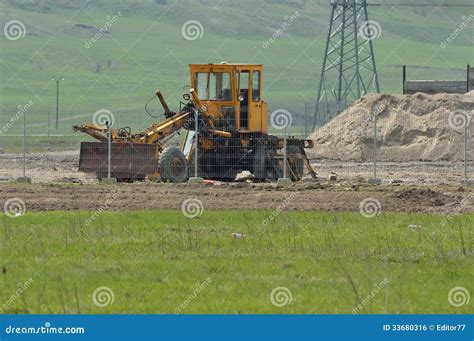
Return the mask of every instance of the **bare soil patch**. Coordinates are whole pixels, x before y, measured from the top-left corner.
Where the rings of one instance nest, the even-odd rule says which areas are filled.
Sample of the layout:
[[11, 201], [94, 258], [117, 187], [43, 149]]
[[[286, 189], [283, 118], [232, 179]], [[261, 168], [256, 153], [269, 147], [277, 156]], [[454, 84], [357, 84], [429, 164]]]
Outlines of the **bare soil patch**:
[[0, 203], [10, 198], [20, 198], [25, 202], [27, 210], [38, 211], [63, 210], [130, 210], [181, 209], [182, 202], [189, 198], [196, 198], [202, 201], [205, 210], [225, 210], [254, 209], [311, 210], [341, 212], [343, 211], [358, 212], [360, 202], [367, 198], [376, 198], [380, 203], [382, 212], [409, 212], [432, 213], [469, 212], [474, 211], [472, 188], [444, 187], [433, 189], [392, 186], [367, 186], [354, 183], [320, 183], [304, 182], [283, 187], [273, 183], [259, 183], [169, 184], [145, 182], [147, 183], [117, 184], [79, 184], [75, 183], [33, 184], [0, 184]]

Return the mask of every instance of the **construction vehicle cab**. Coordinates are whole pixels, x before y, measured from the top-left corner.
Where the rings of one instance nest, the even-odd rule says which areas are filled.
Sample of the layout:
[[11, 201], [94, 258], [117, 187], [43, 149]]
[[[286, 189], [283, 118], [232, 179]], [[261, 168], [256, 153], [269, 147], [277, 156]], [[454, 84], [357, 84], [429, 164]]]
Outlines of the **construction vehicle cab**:
[[229, 64], [224, 62], [219, 64], [190, 64], [190, 70], [191, 82], [194, 89], [201, 100], [206, 104], [209, 114], [217, 118], [217, 126], [223, 130], [229, 131], [252, 132], [258, 132], [267, 133], [268, 106], [262, 99], [262, 64]]
[[[302, 179], [305, 163], [312, 177], [316, 175], [309, 164], [304, 148], [312, 148], [312, 140], [301, 140], [290, 137], [286, 140], [287, 160], [284, 160], [281, 151], [284, 146], [283, 138], [268, 134], [268, 106], [262, 97], [262, 64], [224, 63], [216, 64], [190, 64], [190, 92], [183, 95], [184, 102], [180, 103], [179, 110], [171, 111], [160, 91], [156, 90], [156, 96], [163, 106], [165, 119], [161, 122], [153, 124], [144, 131], [133, 134], [130, 130], [125, 128], [111, 129], [111, 170], [112, 176], [125, 180], [141, 179], [159, 176], [163, 181], [176, 182], [184, 182], [197, 171], [199, 177], [227, 181], [233, 181], [240, 171], [250, 171], [257, 180], [272, 180], [283, 176], [284, 161], [290, 178], [295, 181]], [[81, 126], [73, 126], [74, 130], [86, 133], [103, 142], [81, 142], [79, 170], [96, 173], [99, 178], [108, 172], [107, 128], [88, 123]], [[181, 130], [186, 131], [182, 147], [166, 147], [165, 142], [174, 134]], [[196, 126], [198, 131], [198, 138], [196, 138]]]

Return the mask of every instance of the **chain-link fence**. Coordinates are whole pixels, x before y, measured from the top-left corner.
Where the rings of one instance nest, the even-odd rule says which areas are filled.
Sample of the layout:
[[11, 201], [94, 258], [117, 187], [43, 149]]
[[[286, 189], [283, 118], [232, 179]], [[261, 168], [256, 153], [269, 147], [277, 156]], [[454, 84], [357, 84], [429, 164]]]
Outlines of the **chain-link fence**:
[[[283, 148], [282, 140], [276, 141], [268, 151], [257, 148], [269, 142], [255, 139], [247, 143], [247, 156], [238, 151], [242, 142], [240, 137], [218, 137], [227, 140], [227, 151], [221, 149], [217, 158], [216, 149], [198, 150], [199, 176], [219, 179], [232, 180], [242, 168], [261, 178], [276, 179], [282, 177], [298, 178], [298, 174], [292, 174], [304, 168], [303, 177], [309, 177], [308, 170], [299, 154], [298, 148], [305, 143], [300, 141], [309, 138], [314, 139], [314, 148], [306, 150], [308, 160], [321, 179], [334, 179], [352, 181], [368, 181], [390, 183], [404, 182], [413, 183], [458, 183], [473, 178], [473, 131], [471, 121], [472, 112], [468, 110], [447, 112], [444, 118], [434, 125], [427, 121], [423, 114], [400, 112], [396, 118], [370, 113], [363, 120], [337, 119], [328, 122], [330, 117], [316, 117], [316, 134], [312, 130], [315, 119], [315, 103], [304, 103], [297, 105], [270, 105], [268, 112], [269, 134], [287, 138], [287, 149]], [[162, 121], [165, 117], [153, 112], [148, 113], [142, 108], [125, 108], [106, 110], [79, 110], [61, 113], [57, 117], [55, 110], [36, 110], [34, 106], [3, 109], [0, 120], [0, 180], [14, 180], [24, 175], [36, 182], [61, 181], [94, 181], [96, 174], [86, 174], [78, 170], [81, 142], [97, 141], [89, 135], [73, 131], [72, 127], [83, 125], [87, 122], [105, 124], [107, 120], [115, 128], [124, 128], [124, 132], [142, 132], [155, 123]], [[167, 142], [168, 145], [183, 149], [188, 159], [189, 176], [194, 177], [193, 121]], [[112, 144], [112, 158], [122, 158], [123, 167], [132, 167], [130, 153], [137, 152], [129, 149], [118, 149]], [[290, 115], [285, 130], [272, 121], [272, 113], [284, 111]], [[158, 170], [159, 160], [154, 158], [155, 150], [142, 151], [153, 165], [149, 170]], [[88, 163], [100, 162], [106, 172], [108, 150], [99, 152], [103, 157], [92, 159]], [[285, 149], [288, 154], [286, 163], [283, 158]], [[269, 168], [273, 167], [272, 177], [268, 175]], [[270, 162], [268, 158], [276, 160], [278, 164]], [[282, 174], [287, 165], [288, 174]], [[103, 170], [100, 177], [107, 177]]]

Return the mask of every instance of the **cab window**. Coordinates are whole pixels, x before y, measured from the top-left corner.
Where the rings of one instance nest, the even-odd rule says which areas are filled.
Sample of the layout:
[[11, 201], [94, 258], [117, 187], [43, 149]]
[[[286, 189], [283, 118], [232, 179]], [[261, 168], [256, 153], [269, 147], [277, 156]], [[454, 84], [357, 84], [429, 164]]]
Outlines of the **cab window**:
[[197, 89], [198, 96], [202, 99], [211, 100], [229, 101], [232, 100], [231, 83], [230, 74], [227, 72], [220, 72], [204, 73], [200, 72], [195, 74], [195, 89]]
[[260, 71], [253, 71], [252, 76], [252, 100], [255, 101], [259, 101], [260, 99]]
[[203, 99], [207, 99], [207, 75], [209, 74], [202, 72], [198, 72], [196, 73], [195, 74], [195, 83], [194, 87], [197, 92], [198, 96]]

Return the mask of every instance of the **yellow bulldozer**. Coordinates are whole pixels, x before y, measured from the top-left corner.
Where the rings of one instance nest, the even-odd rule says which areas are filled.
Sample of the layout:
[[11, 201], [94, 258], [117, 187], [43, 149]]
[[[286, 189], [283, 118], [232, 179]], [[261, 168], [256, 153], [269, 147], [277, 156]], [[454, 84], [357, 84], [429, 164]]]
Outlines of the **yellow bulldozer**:
[[[129, 128], [111, 128], [107, 126], [90, 123], [73, 127], [74, 131], [79, 131], [90, 135], [101, 142], [81, 142], [79, 170], [84, 172], [95, 173], [98, 178], [107, 177], [109, 157], [111, 176], [123, 181], [141, 180], [147, 178], [158, 178], [166, 182], [178, 183], [187, 181], [194, 174], [197, 161], [197, 176], [205, 179], [232, 181], [241, 171], [250, 171], [256, 179], [261, 181], [277, 179], [283, 177], [283, 169], [286, 168], [287, 176], [294, 181], [302, 179], [305, 164], [311, 176], [315, 177], [315, 173], [308, 161], [305, 148], [313, 148], [313, 142], [309, 140], [296, 139], [290, 136], [286, 140], [286, 165], [282, 150], [285, 143], [284, 139], [268, 134], [268, 105], [262, 98], [262, 64], [222, 63], [216, 64], [190, 64], [191, 90], [184, 94], [178, 111], [171, 111], [160, 91], [155, 92], [163, 107], [165, 119], [161, 122], [153, 124], [144, 131], [133, 134]], [[165, 142], [176, 133], [185, 132], [182, 148], [165, 146]], [[110, 134], [111, 147], [109, 152], [109, 135]], [[196, 126], [198, 133], [196, 139]]]

